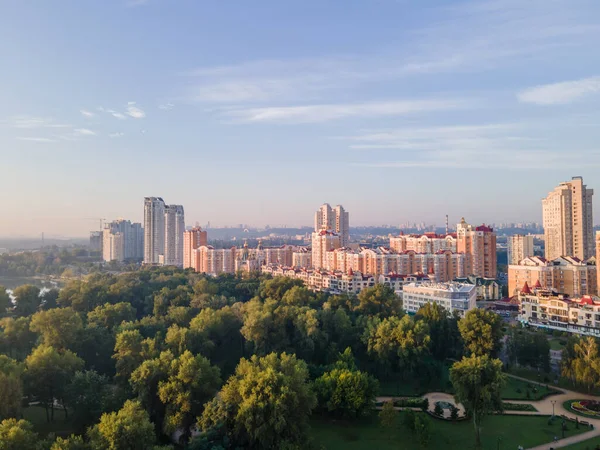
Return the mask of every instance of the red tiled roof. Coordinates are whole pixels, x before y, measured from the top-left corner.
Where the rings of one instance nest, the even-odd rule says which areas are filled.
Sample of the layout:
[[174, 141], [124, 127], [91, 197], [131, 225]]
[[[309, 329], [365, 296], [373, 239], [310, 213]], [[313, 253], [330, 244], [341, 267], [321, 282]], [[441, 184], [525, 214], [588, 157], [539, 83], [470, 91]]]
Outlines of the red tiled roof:
[[531, 294], [531, 291], [527, 283], [528, 282], [525, 282], [522, 289], [521, 288], [521, 293], [526, 294]]
[[536, 282], [535, 286], [534, 284], [534, 289], [538, 289], [542, 288], [541, 284], [539, 280], [539, 278]]
[[489, 227], [484, 224], [483, 224], [480, 226], [476, 227], [475, 231], [492, 232], [493, 232], [493, 228]]

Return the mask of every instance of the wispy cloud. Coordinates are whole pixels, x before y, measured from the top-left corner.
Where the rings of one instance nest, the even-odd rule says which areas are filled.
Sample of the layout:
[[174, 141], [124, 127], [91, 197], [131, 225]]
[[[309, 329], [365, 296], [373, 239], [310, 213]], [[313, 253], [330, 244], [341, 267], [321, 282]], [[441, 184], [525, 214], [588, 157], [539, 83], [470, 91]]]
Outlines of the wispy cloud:
[[460, 99], [440, 100], [426, 100], [407, 100], [379, 102], [337, 104], [324, 104], [278, 107], [253, 108], [228, 110], [224, 112], [225, 115], [243, 122], [307, 123], [316, 122], [322, 122], [351, 117], [369, 117], [401, 115], [426, 112], [451, 110], [465, 108], [473, 103], [469, 101]]
[[116, 132], [114, 133], [110, 133], [109, 136], [111, 138], [119, 138], [125, 135], [124, 134], [123, 132]]
[[80, 112], [84, 117], [89, 118], [95, 117], [95, 113], [94, 113], [90, 111], [81, 109]]
[[600, 93], [600, 76], [596, 76], [572, 81], [568, 81], [536, 86], [525, 90], [518, 94], [519, 101], [527, 103], [534, 103], [540, 105], [565, 104], [573, 102], [580, 99], [589, 94], [595, 94]]
[[42, 143], [49, 143], [56, 142], [56, 140], [54, 139], [42, 137], [16, 137], [17, 140], [33, 142]]
[[173, 109], [175, 105], [172, 103], [165, 103], [167, 104], [162, 104], [157, 107], [161, 110], [163, 110], [168, 111]]
[[127, 118], [124, 114], [119, 112], [112, 109], [108, 109], [101, 106], [96, 109], [100, 112], [102, 112], [107, 113], [120, 120], [124, 120]]
[[127, 108], [127, 114], [131, 117], [136, 119], [140, 119], [145, 117], [146, 115], [144, 111], [140, 108], [136, 106], [136, 102], [129, 102]]
[[45, 118], [32, 116], [22, 115], [20, 116], [16, 116], [12, 118], [8, 121], [9, 125], [15, 128], [31, 129], [42, 128], [67, 128], [71, 126], [71, 125], [60, 123], [51, 118]]
[[98, 134], [94, 131], [89, 129], [83, 128], [73, 129], [73, 134], [76, 136], [94, 136]]

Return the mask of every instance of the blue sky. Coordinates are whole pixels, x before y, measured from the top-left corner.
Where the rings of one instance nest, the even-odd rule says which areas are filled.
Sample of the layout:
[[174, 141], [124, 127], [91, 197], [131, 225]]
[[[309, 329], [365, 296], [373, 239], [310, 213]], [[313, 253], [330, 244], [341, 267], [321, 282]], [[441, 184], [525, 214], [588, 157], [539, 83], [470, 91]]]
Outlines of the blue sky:
[[322, 202], [341, 203], [351, 212], [351, 224], [395, 224], [412, 221], [442, 224], [447, 213], [453, 223], [463, 216], [472, 222], [541, 220], [541, 199], [556, 183], [581, 174], [589, 186], [600, 189], [596, 175], [600, 166], [600, 3], [596, 0], [479, 0], [475, 1], [339, 0], [150, 0], [58, 1], [32, 0], [5, 2], [0, 15], [0, 185], [4, 206], [0, 221], [0, 235], [82, 235], [97, 226], [92, 217], [142, 219], [143, 196], [162, 196], [167, 202], [185, 205], [187, 223], [278, 225], [311, 224], [314, 211]]

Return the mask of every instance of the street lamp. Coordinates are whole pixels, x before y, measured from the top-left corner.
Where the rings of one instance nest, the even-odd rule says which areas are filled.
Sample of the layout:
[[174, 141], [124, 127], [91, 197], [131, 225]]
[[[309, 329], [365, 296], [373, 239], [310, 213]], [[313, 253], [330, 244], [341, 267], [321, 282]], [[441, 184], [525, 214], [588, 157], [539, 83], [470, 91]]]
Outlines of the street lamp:
[[552, 405], [553, 409], [552, 417], [554, 418], [555, 414], [555, 408], [554, 410], [555, 406], [556, 400], [551, 400]]

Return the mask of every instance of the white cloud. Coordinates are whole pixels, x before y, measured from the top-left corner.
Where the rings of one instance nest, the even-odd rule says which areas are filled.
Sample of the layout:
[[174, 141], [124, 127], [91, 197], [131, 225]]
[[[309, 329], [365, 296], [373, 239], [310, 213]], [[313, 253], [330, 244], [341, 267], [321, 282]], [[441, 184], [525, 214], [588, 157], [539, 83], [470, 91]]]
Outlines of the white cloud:
[[17, 140], [34, 142], [43, 143], [47, 143], [56, 142], [56, 140], [55, 139], [40, 137], [16, 137]]
[[94, 131], [89, 129], [83, 128], [73, 129], [73, 134], [76, 136], [94, 136], [98, 134]]
[[67, 128], [71, 126], [69, 125], [55, 122], [53, 118], [45, 118], [32, 116], [22, 115], [20, 116], [16, 116], [9, 120], [9, 123], [12, 127], [17, 128], [31, 129], [40, 128]]
[[327, 121], [351, 117], [368, 117], [402, 115], [414, 113], [459, 109], [467, 106], [470, 102], [463, 100], [406, 100], [404, 101], [370, 102], [366, 103], [330, 104], [295, 106], [236, 109], [223, 112], [225, 115], [244, 122], [306, 123]]
[[109, 134], [109, 137], [112, 138], [118, 138], [124, 136], [124, 133], [120, 132], [117, 132]]
[[538, 104], [539, 105], [565, 104], [578, 100], [587, 95], [600, 93], [600, 76], [596, 76], [572, 81], [568, 81], [550, 84], [542, 85], [527, 89], [519, 93], [517, 97], [521, 102]]
[[95, 116], [95, 114], [93, 112], [86, 110], [81, 109], [80, 112], [83, 116], [87, 118], [91, 118]]
[[162, 104], [157, 107], [161, 110], [163, 110], [168, 111], [173, 109], [175, 105], [171, 103], [165, 103], [167, 104]]
[[124, 115], [125, 114], [119, 112], [112, 109], [107, 109], [101, 106], [96, 109], [100, 112], [102, 112], [107, 113], [120, 120], [124, 120], [128, 118]]
[[140, 119], [145, 117], [146, 115], [144, 111], [140, 108], [136, 106], [135, 107], [136, 102], [128, 102], [127, 110], [127, 114], [131, 117], [136, 119]]

